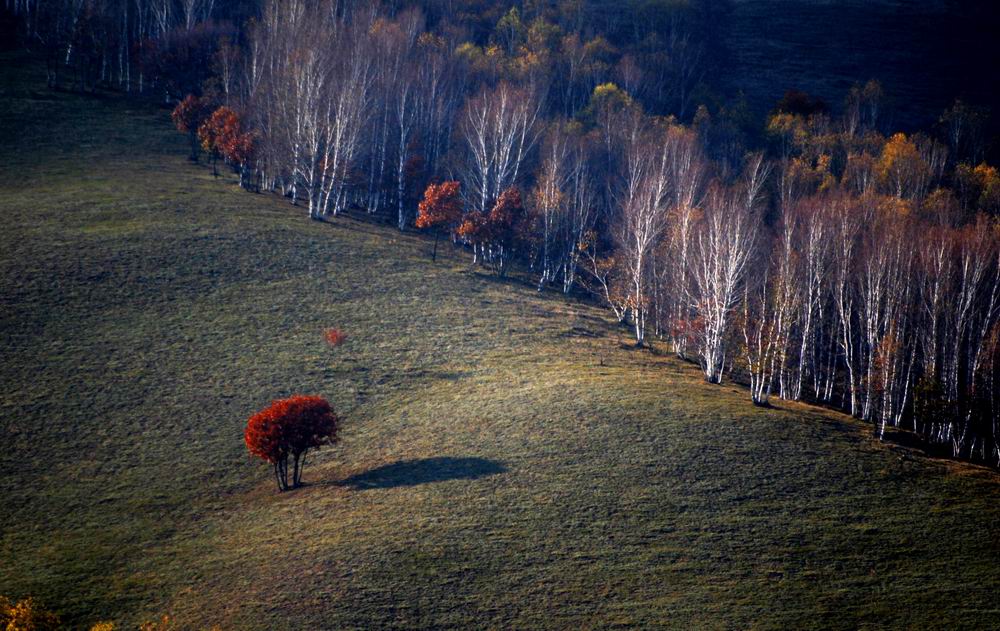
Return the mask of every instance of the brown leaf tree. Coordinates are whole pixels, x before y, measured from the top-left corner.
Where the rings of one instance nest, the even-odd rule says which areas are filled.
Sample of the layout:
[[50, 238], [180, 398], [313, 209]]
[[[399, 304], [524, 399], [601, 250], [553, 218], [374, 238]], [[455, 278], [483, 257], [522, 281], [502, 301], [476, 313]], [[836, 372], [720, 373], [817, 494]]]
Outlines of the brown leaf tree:
[[463, 209], [460, 194], [460, 183], [456, 181], [448, 181], [438, 184], [430, 184], [425, 192], [423, 200], [418, 204], [418, 214], [415, 225], [421, 229], [432, 229], [435, 234], [434, 248], [432, 252], [432, 260], [436, 260], [436, 255], [438, 240], [442, 233], [450, 233], [457, 228], [462, 219]]

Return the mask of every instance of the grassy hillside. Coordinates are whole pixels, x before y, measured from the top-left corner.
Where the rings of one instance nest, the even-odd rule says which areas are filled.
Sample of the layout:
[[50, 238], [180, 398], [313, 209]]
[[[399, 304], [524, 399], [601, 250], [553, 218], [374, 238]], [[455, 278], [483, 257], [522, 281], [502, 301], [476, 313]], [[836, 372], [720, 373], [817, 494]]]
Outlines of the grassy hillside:
[[[865, 428], [842, 416], [797, 404], [757, 410], [738, 387], [704, 385], [696, 369], [655, 353], [632, 351], [602, 310], [474, 272], [459, 251], [430, 263], [428, 240], [347, 218], [318, 224], [276, 197], [249, 194], [185, 161], [185, 139], [171, 130], [166, 112], [115, 99], [45, 92], [22, 58], [0, 59], [0, 595], [36, 595], [77, 625], [110, 618], [128, 625], [168, 612], [187, 629], [217, 623], [225, 628], [698, 626], [719, 628], [858, 627], [985, 627], [997, 622], [1000, 577], [1000, 478], [984, 469], [938, 461], [875, 443]], [[312, 460], [303, 490], [278, 495], [267, 467], [248, 458], [241, 441], [244, 419], [272, 399], [296, 392], [326, 395], [346, 418], [343, 443]], [[331, 325], [344, 329], [351, 339], [335, 351], [324, 346], [321, 331]]]

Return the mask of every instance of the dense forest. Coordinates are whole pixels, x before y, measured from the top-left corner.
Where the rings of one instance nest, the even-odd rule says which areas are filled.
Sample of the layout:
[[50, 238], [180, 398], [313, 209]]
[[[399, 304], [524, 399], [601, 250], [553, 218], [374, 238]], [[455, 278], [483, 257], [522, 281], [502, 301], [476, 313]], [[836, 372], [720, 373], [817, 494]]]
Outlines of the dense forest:
[[771, 397], [827, 403], [873, 423], [880, 438], [890, 428], [908, 429], [950, 455], [1000, 465], [1000, 187], [989, 108], [957, 98], [928, 129], [899, 131], [893, 127], [892, 94], [863, 76], [833, 104], [791, 88], [763, 119], [716, 79], [728, 58], [724, 18], [731, 5], [707, 0], [480, 2], [371, 2], [344, 0], [266, 0], [262, 5], [206, 0], [6, 0], [23, 45], [45, 56], [50, 86], [85, 91], [114, 88], [173, 106], [174, 123], [191, 138], [191, 157], [229, 165], [247, 190], [281, 194], [315, 220], [354, 210], [392, 219], [399, 229], [426, 228], [468, 250], [473, 260], [502, 276], [514, 265], [540, 288], [591, 294], [606, 305], [642, 346], [661, 339], [676, 355], [698, 362], [710, 383], [733, 379], [748, 383], [753, 403], [766, 406]]

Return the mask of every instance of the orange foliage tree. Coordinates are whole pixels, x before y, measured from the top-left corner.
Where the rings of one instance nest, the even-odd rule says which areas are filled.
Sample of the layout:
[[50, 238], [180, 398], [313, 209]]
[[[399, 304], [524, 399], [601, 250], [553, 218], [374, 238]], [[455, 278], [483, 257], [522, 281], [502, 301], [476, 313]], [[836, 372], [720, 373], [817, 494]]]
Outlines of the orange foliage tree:
[[475, 212], [467, 214], [458, 230], [458, 235], [473, 245], [477, 252], [496, 274], [504, 276], [508, 263], [519, 245], [525, 238], [529, 225], [529, 217], [524, 207], [520, 191], [516, 188], [509, 188], [502, 193], [489, 213], [485, 214]]
[[[275, 401], [268, 407], [250, 417], [245, 430], [245, 442], [250, 453], [272, 464], [279, 490], [283, 491], [300, 486], [306, 452], [310, 449], [337, 442], [339, 419], [325, 399], [315, 396], [296, 395], [292, 397]], [[291, 480], [289, 480], [289, 458], [292, 462]]]
[[210, 99], [189, 95], [179, 102], [172, 112], [171, 118], [179, 132], [189, 134], [191, 153], [190, 160], [198, 161], [199, 144], [198, 133], [199, 129], [204, 122], [212, 113], [212, 106]]
[[214, 111], [199, 127], [198, 136], [204, 149], [215, 158], [222, 157], [239, 171], [241, 187], [247, 188], [255, 147], [254, 134], [246, 129], [243, 120], [238, 113], [228, 107], [224, 106]]
[[900, 199], [918, 197], [926, 187], [926, 182], [930, 173], [930, 167], [923, 158], [916, 143], [903, 133], [895, 133], [885, 144], [877, 165], [879, 177], [883, 180], [887, 193], [895, 196]]
[[219, 175], [215, 164], [221, 155], [219, 138], [222, 132], [221, 126], [222, 120], [222, 116], [218, 115], [220, 111], [227, 108], [220, 108], [202, 122], [197, 131], [197, 136], [202, 149], [206, 151], [211, 159], [213, 170], [213, 175]]
[[447, 181], [440, 184], [430, 184], [425, 191], [423, 199], [418, 206], [418, 214], [415, 224], [418, 229], [433, 229], [435, 233], [434, 248], [432, 252], [432, 260], [436, 260], [436, 254], [438, 239], [442, 232], [450, 232], [456, 229], [461, 222], [463, 211], [462, 202], [460, 196], [460, 183], [456, 181]]

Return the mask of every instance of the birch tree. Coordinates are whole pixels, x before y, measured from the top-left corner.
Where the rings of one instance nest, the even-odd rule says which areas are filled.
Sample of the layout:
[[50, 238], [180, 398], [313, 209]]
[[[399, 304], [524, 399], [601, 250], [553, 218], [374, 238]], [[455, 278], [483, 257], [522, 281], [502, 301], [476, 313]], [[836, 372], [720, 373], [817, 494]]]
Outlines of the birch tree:
[[627, 279], [627, 298], [632, 317], [633, 330], [637, 345], [641, 346], [645, 343], [646, 321], [650, 306], [649, 288], [653, 253], [668, 225], [671, 189], [669, 166], [671, 145], [665, 131], [651, 124], [643, 115], [636, 113], [631, 120], [629, 130], [624, 141], [620, 190], [616, 200], [616, 218], [612, 226], [612, 232]]
[[758, 153], [749, 160], [743, 180], [738, 186], [730, 188], [716, 187], [710, 194], [705, 205], [705, 212], [697, 233], [692, 274], [694, 307], [700, 319], [699, 342], [700, 363], [706, 379], [711, 383], [721, 383], [727, 357], [727, 342], [731, 312], [739, 302], [744, 276], [757, 245], [760, 218], [759, 213], [763, 186], [769, 172], [769, 166]]
[[516, 185], [520, 180], [525, 163], [539, 136], [538, 122], [541, 104], [531, 89], [502, 82], [494, 88], [485, 88], [467, 102], [461, 127], [466, 151], [466, 159], [462, 166], [468, 200], [467, 207], [484, 214], [491, 208], [502, 192]]

